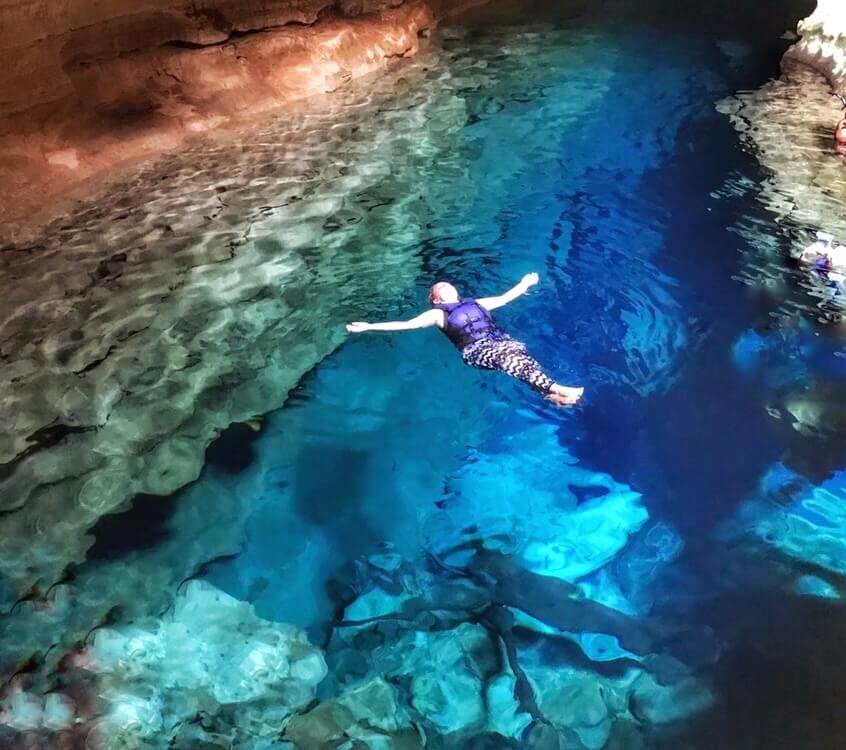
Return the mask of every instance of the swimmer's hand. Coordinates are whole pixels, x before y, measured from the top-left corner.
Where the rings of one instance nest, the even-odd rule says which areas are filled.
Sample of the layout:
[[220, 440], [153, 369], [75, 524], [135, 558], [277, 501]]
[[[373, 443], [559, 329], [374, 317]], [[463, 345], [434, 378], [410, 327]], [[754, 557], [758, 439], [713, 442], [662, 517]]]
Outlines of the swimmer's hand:
[[513, 301], [528, 292], [530, 288], [539, 282], [539, 277], [537, 273], [531, 273], [526, 275], [513, 287], [503, 294], [493, 297], [477, 299], [477, 303], [488, 310], [495, 310]]
[[351, 333], [359, 333], [369, 331], [371, 326], [368, 322], [352, 322], [346, 326], [346, 330]]
[[539, 284], [539, 275], [536, 273], [529, 273], [522, 278], [520, 283], [524, 288], [527, 292], [532, 286]]

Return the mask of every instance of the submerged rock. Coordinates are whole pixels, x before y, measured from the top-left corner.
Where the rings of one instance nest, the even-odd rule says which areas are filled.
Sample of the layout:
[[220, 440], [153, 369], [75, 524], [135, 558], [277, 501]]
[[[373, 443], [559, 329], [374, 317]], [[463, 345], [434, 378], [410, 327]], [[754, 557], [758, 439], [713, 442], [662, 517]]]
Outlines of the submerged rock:
[[[706, 683], [678, 658], [657, 649], [661, 640], [679, 634], [580, 597], [576, 585], [521, 569], [515, 560], [495, 552], [477, 552], [468, 573], [482, 591], [481, 581], [488, 581], [491, 602], [483, 609], [464, 613], [479, 622], [453, 625], [436, 613], [463, 601], [478, 602], [477, 597], [460, 597], [452, 602], [448, 588], [426, 579], [433, 596], [410, 595], [420, 581], [395, 596], [396, 610], [366, 623], [342, 623], [336, 628], [328, 653], [329, 667], [345, 670], [347, 677], [339, 696], [311, 711], [308, 720], [294, 718], [290, 730], [317, 743], [338, 742], [357, 722], [344, 696], [376, 692], [370, 703], [380, 706], [379, 717], [409, 716], [421, 729], [430, 747], [526, 747], [595, 750], [606, 747], [638, 747], [643, 737], [634, 727], [645, 721], [649, 726], [672, 725], [705, 710], [712, 699]], [[432, 609], [432, 618], [423, 617], [416, 607], [424, 600]], [[394, 711], [395, 703], [381, 698], [382, 693], [405, 706], [406, 713]], [[372, 684], [381, 675], [395, 690]], [[507, 596], [514, 611], [496, 605]], [[392, 720], [383, 729], [389, 731], [403, 724]], [[577, 643], [584, 657], [578, 655], [567, 642]], [[347, 670], [355, 654], [357, 660], [354, 673]], [[358, 611], [361, 605], [354, 602], [347, 611]], [[637, 685], [637, 714], [632, 708]], [[362, 595], [371, 601], [372, 591]], [[440, 590], [444, 600], [433, 595]], [[449, 616], [460, 616], [457, 608]]]
[[516, 700], [517, 686], [516, 678], [510, 668], [505, 668], [503, 673], [488, 682], [486, 690], [486, 702], [489, 718], [488, 724], [491, 729], [504, 737], [518, 738], [522, 736], [523, 730], [532, 722], [532, 716], [521, 709], [519, 702]]
[[400, 703], [395, 689], [380, 677], [374, 677], [345, 691], [335, 699], [323, 702], [306, 713], [295, 716], [287, 726], [284, 736], [299, 748], [332, 748], [341, 746], [344, 741], [357, 741], [364, 746], [376, 750], [416, 750], [424, 746], [405, 708]]
[[474, 564], [482, 571], [495, 578], [494, 600], [505, 605], [521, 610], [532, 617], [558, 630], [573, 633], [600, 633], [613, 636], [625, 650], [639, 654], [645, 654], [654, 650], [662, 636], [660, 628], [653, 622], [631, 616], [581, 596], [579, 589], [558, 579], [529, 572], [513, 560], [496, 553], [480, 553]]
[[411, 687], [413, 708], [439, 731], [445, 734], [461, 732], [470, 733], [482, 730], [485, 724], [486, 714], [482, 698], [481, 685], [472, 675], [460, 674], [449, 676], [445, 674], [413, 676]]
[[[557, 730], [559, 746], [565, 748], [574, 747], [591, 750], [619, 746], [625, 737], [634, 736], [633, 748], [638, 746], [640, 733], [631, 731], [635, 724], [644, 723], [647, 734], [662, 725], [688, 720], [712, 706], [714, 697], [707, 684], [698, 677], [688, 675], [671, 684], [662, 685], [650, 674], [637, 668], [630, 668], [616, 677], [604, 677], [549, 661], [537, 650], [520, 650], [520, 661], [532, 686], [542, 715]], [[534, 727], [532, 732], [550, 732]], [[555, 747], [551, 737], [544, 741]]]
[[[449, 747], [462, 747], [473, 738], [490, 733], [506, 738], [517, 739], [532, 719], [522, 709], [517, 697], [516, 679], [501, 651], [501, 646], [485, 627], [467, 621], [451, 629], [426, 631], [410, 622], [386, 622], [338, 630], [328, 657], [331, 665], [338, 663], [336, 655], [346, 653], [350, 643], [366, 651], [370, 675], [383, 675], [392, 684], [402, 685], [407, 709], [394, 709], [391, 700], [397, 700], [395, 691], [371, 677], [343, 690], [339, 697], [331, 700], [332, 705], [344, 706], [357, 716], [365, 716], [352, 705], [364, 699], [378, 715], [366, 719], [373, 726], [379, 725], [386, 733], [406, 726], [410, 715], [429, 735], [436, 736]], [[298, 717], [292, 724], [298, 732], [309, 724]], [[322, 706], [316, 718], [325, 716]], [[378, 704], [384, 705], [381, 709], [373, 709]]]
[[702, 712], [712, 706], [715, 700], [713, 692], [702, 682], [692, 678], [686, 679], [670, 687], [659, 685], [651, 675], [644, 673], [633, 683], [629, 702], [631, 713], [636, 719], [648, 722], [653, 725], [661, 725], [679, 721]]
[[846, 386], [840, 383], [828, 386], [821, 384], [811, 391], [801, 391], [787, 394], [784, 399], [784, 409], [791, 416], [794, 429], [806, 436], [837, 437], [846, 438], [846, 407], [843, 400], [846, 395]]
[[[733, 518], [723, 524], [720, 530], [720, 538], [732, 542], [740, 541], [747, 545], [752, 541], [757, 548], [771, 549], [774, 553], [772, 562], [782, 578], [796, 577], [792, 584], [807, 592], [831, 597], [837, 592], [817, 576], [816, 581], [801, 575], [803, 563], [837, 575], [846, 575], [846, 472], [840, 471], [817, 485], [804, 481], [797, 481], [800, 477], [781, 466], [776, 466], [769, 473], [760, 487], [758, 495], [747, 500]], [[772, 502], [772, 497], [779, 487], [794, 482], [794, 492], [777, 504]], [[801, 565], [782, 572], [779, 567], [781, 555]]]
[[206, 725], [218, 732], [228, 733], [237, 744], [252, 738], [273, 736], [282, 731], [289, 716], [309, 703], [328, 670], [321, 652], [310, 644], [303, 633], [292, 626], [271, 623], [258, 618], [249, 604], [236, 600], [203, 582], [191, 581], [178, 596], [172, 613], [166, 616], [155, 631], [127, 627], [98, 630], [88, 651], [88, 669], [99, 677], [98, 689], [106, 705], [96, 731], [108, 748], [122, 747], [124, 743], [156, 737], [159, 741], [201, 711], [207, 718]]
[[[539, 706], [545, 716], [561, 729], [569, 729], [575, 732], [585, 747], [594, 750], [604, 746], [610, 734], [611, 720], [608, 709], [605, 703], [603, 687], [589, 676], [571, 677], [559, 684], [551, 671], [545, 675], [541, 684], [535, 683], [535, 691], [538, 698]], [[534, 680], [540, 679], [540, 674], [536, 671]]]
[[[536, 573], [569, 581], [574, 581], [603, 567], [623, 549], [631, 537], [646, 523], [648, 516], [640, 494], [606, 474], [581, 467], [560, 443], [553, 425], [545, 424], [507, 436], [502, 450], [477, 456], [450, 481], [451, 495], [437, 524], [432, 523], [430, 546], [449, 561], [459, 563], [473, 556], [468, 540], [483, 540], [486, 547], [509, 553], [518, 553], [525, 567]], [[523, 512], [518, 517], [513, 510], [514, 496], [523, 498]]]
[[480, 731], [486, 726], [487, 714], [483, 698], [483, 682], [495, 673], [498, 665], [498, 656], [487, 632], [480, 626], [466, 623], [452, 631], [428, 634], [419, 633], [414, 636], [415, 649], [413, 655], [392, 671], [394, 675], [405, 674], [411, 678], [411, 706], [440, 732], [446, 734]]

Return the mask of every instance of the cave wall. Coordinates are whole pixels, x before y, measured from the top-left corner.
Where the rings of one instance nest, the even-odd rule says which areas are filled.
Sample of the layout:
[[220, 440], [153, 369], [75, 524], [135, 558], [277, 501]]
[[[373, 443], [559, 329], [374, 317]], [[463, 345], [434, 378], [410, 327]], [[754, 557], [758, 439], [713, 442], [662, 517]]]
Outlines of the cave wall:
[[813, 13], [798, 24], [798, 32], [801, 38], [787, 53], [786, 60], [800, 62], [811, 66], [827, 77], [832, 85], [842, 93], [846, 88], [846, 2], [842, 0], [817, 0], [817, 6]]
[[[487, 0], [96, 0], [0, 0], [0, 183], [0, 246], [19, 236], [29, 224], [58, 214], [76, 194], [91, 192], [89, 182], [114, 175], [118, 165], [177, 149], [190, 134], [222, 131], [228, 125], [307, 96], [335, 91], [351, 79], [379, 71], [394, 57], [416, 54], [422, 37], [444, 17], [486, 4]], [[814, 66], [839, 87], [846, 78], [846, 5], [840, 0], [819, 0], [817, 10], [798, 25], [802, 38], [786, 56]]]
[[197, 47], [222, 44], [246, 34], [290, 26], [311, 26], [323, 16], [352, 17], [370, 14], [401, 5], [403, 0], [128, 0], [105, 0], [101, 2], [86, 0], [5, 0], [0, 6], [0, 57], [5, 63], [0, 69], [0, 117], [40, 104], [54, 102], [79, 90], [75, 84], [79, 73], [87, 68], [102, 66], [120, 57], [160, 47]]
[[321, 10], [332, 2], [325, 0], [274, 2], [229, 1], [205, 2], [187, 2], [176, 0], [135, 0], [131, 2], [116, 0], [93, 3], [87, 0], [20, 0], [0, 5], [0, 54], [7, 63], [0, 68], [0, 115], [6, 115], [36, 105], [54, 101], [73, 92], [75, 71], [140, 50], [174, 43], [205, 45], [223, 42], [234, 33], [294, 22], [313, 23]]
[[109, 175], [118, 164], [163, 153], [180, 145], [191, 134], [214, 131], [299, 98], [334, 91], [352, 79], [380, 71], [393, 58], [415, 54], [422, 39], [442, 18], [485, 0], [150, 0], [0, 0], [0, 183], [0, 219], [6, 238], [17, 235], [34, 214], [56, 215], [60, 202], [95, 177]]

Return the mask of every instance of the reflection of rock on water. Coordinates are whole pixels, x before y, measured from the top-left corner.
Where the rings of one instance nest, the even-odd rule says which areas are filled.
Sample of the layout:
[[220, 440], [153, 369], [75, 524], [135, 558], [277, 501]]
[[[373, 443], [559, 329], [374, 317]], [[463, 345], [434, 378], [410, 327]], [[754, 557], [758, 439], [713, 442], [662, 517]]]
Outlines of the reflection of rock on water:
[[[735, 546], [735, 556], [746, 559], [748, 568], [743, 577], [751, 580], [774, 581], [780, 588], [806, 596], [835, 599], [840, 597], [846, 572], [846, 478], [842, 469], [832, 473], [828, 467], [812, 481], [784, 462], [772, 465], [760, 482], [757, 492], [744, 503], [734, 517], [723, 524], [719, 533], [720, 539]], [[813, 476], [813, 470], [802, 472]]]
[[770, 291], [776, 298], [791, 296], [790, 308], [801, 305], [809, 316], [823, 316], [826, 304], [842, 311], [846, 304], [841, 302], [843, 294], [799, 271], [793, 271], [792, 261], [820, 230], [831, 232], [838, 241], [846, 241], [846, 221], [841, 208], [846, 198], [846, 177], [842, 156], [838, 154], [832, 132], [841, 115], [839, 101], [831, 96], [829, 86], [821, 75], [804, 66], [787, 62], [782, 78], [751, 92], [743, 92], [719, 102], [718, 109], [730, 118], [746, 148], [754, 154], [767, 173], [760, 183], [737, 180], [726, 185], [723, 193], [755, 201], [760, 209], [750, 208], [734, 229], [756, 252], [746, 259], [741, 278], [749, 284]]
[[[768, 334], [747, 333], [734, 347], [736, 365], [781, 392], [768, 408], [772, 417], [785, 419], [795, 430], [786, 460], [790, 466], [817, 481], [841, 466], [845, 432], [841, 411], [842, 389], [838, 384], [844, 373], [836, 343], [819, 346], [825, 338], [842, 341], [846, 308], [846, 287], [834, 277], [816, 272], [795, 260], [820, 229], [834, 234], [836, 244], [846, 241], [846, 223], [842, 210], [846, 196], [846, 174], [842, 155], [837, 150], [832, 131], [842, 114], [839, 100], [831, 96], [831, 87], [820, 74], [787, 58], [782, 78], [751, 92], [744, 92], [719, 103], [719, 109], [729, 116], [746, 148], [752, 152], [767, 173], [760, 183], [738, 181], [725, 185], [725, 193], [756, 201], [733, 228], [749, 248], [744, 254], [740, 279], [768, 299]], [[821, 362], [820, 348], [833, 350], [825, 362]]]

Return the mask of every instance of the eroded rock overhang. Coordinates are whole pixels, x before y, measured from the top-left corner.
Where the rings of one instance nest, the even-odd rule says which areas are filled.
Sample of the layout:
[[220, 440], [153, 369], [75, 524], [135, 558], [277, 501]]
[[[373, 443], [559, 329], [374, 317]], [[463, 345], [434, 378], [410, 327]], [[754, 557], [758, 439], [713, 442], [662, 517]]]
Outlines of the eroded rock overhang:
[[214, 0], [139, 0], [91, 4], [81, 0], [0, 2], [0, 222], [29, 216], [36, 210], [55, 212], [54, 198], [69, 196], [75, 186], [126, 161], [159, 153], [178, 146], [189, 134], [218, 129], [240, 119], [310, 95], [333, 91], [349, 80], [381, 70], [391, 58], [415, 54], [422, 38], [443, 18], [484, 0]]
[[846, 5], [840, 0], [817, 0], [816, 10], [798, 24], [799, 41], [787, 51], [786, 61], [798, 61], [809, 65], [825, 75], [833, 86], [842, 92], [846, 87]]

